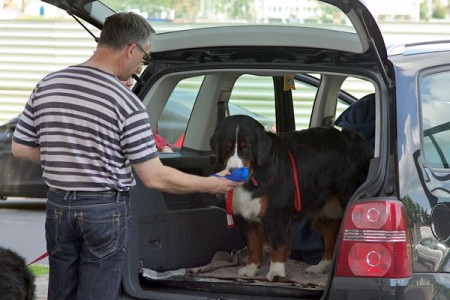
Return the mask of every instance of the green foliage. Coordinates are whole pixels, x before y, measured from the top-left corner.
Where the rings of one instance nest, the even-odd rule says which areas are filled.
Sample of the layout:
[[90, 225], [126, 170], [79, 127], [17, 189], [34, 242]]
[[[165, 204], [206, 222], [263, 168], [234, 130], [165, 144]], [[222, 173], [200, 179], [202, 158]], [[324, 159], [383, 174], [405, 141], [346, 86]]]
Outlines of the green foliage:
[[[415, 220], [416, 223], [423, 225], [429, 224], [430, 222], [430, 215], [428, 211], [423, 207], [416, 202], [412, 201], [412, 200], [409, 196], [405, 196], [402, 200], [407, 215], [411, 217], [411, 219]], [[414, 230], [412, 221], [410, 224], [408, 224], [411, 230]]]
[[47, 275], [49, 272], [49, 266], [47, 265], [30, 265], [28, 267], [34, 276]]
[[184, 19], [191, 21], [196, 19], [199, 15], [202, 4], [216, 13], [226, 16], [230, 20], [248, 20], [254, 18], [253, 6], [254, 2], [251, 0], [208, 0], [203, 1], [199, 0], [129, 0], [125, 1], [121, 0], [105, 0], [101, 1], [116, 11], [122, 11], [137, 10], [149, 16], [154, 16], [158, 15], [162, 12], [169, 12], [172, 8], [175, 12], [175, 18]]
[[250, 20], [254, 18], [253, 1], [245, 0], [218, 0], [214, 1], [215, 5], [214, 9], [218, 12], [228, 16], [228, 19], [233, 20]]
[[432, 18], [437, 19], [443, 19], [445, 18], [447, 13], [447, 9], [444, 7], [436, 7], [438, 8], [433, 9]]
[[437, 19], [442, 19], [446, 18], [447, 14], [447, 8], [442, 4], [440, 0], [433, 0], [433, 6], [432, 4], [433, 9], [432, 14], [432, 18]]
[[[177, 3], [181, 2], [185, 2], [187, 0], [129, 0], [123, 1], [125, 0], [105, 0], [101, 1], [116, 11], [121, 11], [138, 10], [143, 13], [150, 13], [156, 9], [161, 9], [161, 7], [169, 8], [174, 6]], [[201, 0], [196, 0], [199, 1]]]
[[420, 20], [429, 20], [430, 18], [429, 14], [428, 13], [429, 9], [427, 3], [427, 2], [423, 1], [425, 2], [420, 3]]

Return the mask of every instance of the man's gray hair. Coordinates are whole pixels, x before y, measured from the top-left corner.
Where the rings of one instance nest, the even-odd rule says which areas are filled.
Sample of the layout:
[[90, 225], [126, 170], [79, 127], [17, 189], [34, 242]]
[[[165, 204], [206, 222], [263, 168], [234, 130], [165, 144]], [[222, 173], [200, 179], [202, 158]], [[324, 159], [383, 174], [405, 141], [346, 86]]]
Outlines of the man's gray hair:
[[106, 18], [99, 40], [99, 46], [108, 46], [116, 50], [121, 50], [124, 46], [135, 43], [141, 46], [151, 39], [151, 37], [154, 31], [150, 24], [141, 16], [133, 12], [121, 13], [117, 13]]

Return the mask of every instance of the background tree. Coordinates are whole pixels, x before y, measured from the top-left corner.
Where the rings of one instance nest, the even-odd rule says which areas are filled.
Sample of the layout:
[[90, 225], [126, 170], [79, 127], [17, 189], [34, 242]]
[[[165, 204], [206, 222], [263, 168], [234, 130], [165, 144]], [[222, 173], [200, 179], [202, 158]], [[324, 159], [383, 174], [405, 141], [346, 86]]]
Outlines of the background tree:
[[173, 7], [175, 10], [175, 18], [184, 20], [187, 22], [191, 22], [195, 21], [196, 18], [200, 9], [201, 0], [170, 0], [170, 2], [173, 2], [170, 7]]
[[254, 20], [255, 16], [254, 11], [254, 6], [253, 8], [254, 1], [250, 0], [216, 0], [214, 1], [209, 1], [213, 10], [216, 14], [224, 16], [227, 20]]
[[433, 6], [432, 4], [433, 9], [432, 14], [432, 18], [437, 19], [442, 19], [446, 18], [447, 14], [447, 8], [442, 4], [440, 0], [433, 0]]

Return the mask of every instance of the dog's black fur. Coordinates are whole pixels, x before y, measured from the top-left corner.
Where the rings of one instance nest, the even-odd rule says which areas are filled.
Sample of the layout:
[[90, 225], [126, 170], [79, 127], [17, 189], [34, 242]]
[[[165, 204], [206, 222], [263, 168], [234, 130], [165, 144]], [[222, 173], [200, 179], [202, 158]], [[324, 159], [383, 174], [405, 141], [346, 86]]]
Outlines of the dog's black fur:
[[24, 258], [19, 255], [14, 251], [0, 247], [0, 299], [9, 300], [30, 300], [34, 299], [35, 287], [34, 280], [34, 276], [26, 266]]
[[[322, 260], [325, 264], [309, 270], [314, 273], [326, 272], [333, 253], [337, 235], [345, 206], [354, 192], [366, 180], [372, 150], [360, 135], [348, 130], [339, 131], [333, 128], [313, 128], [300, 131], [275, 134], [265, 131], [262, 125], [251, 117], [240, 115], [226, 117], [219, 125], [210, 141], [212, 150], [221, 163], [230, 168], [244, 166], [248, 166], [250, 179], [233, 192], [233, 214], [242, 216], [245, 221], [244, 229], [246, 233], [249, 253], [249, 261], [246, 267], [240, 270], [241, 275], [252, 276], [256, 274], [261, 262], [262, 246], [267, 238], [270, 250], [271, 267], [266, 277], [271, 281], [276, 276], [285, 276], [284, 265], [288, 257], [290, 248], [290, 227], [292, 219], [298, 214], [294, 208], [295, 190], [292, 165], [289, 155], [290, 151], [295, 159], [301, 196], [301, 214], [312, 219], [324, 239], [325, 253]], [[241, 165], [231, 158], [235, 152], [235, 145], [237, 145], [237, 160]]]

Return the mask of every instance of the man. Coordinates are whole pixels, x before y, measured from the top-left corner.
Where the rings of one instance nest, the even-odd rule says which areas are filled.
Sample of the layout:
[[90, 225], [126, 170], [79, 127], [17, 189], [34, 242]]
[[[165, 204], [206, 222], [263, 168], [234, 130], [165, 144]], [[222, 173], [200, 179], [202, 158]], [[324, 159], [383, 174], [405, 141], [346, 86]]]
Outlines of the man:
[[[212, 193], [225, 193], [238, 184], [223, 178], [193, 176], [163, 165], [159, 158], [146, 110], [139, 99], [119, 81], [128, 79], [149, 55], [152, 30], [145, 19], [133, 13], [118, 13], [106, 19], [95, 53], [85, 62], [48, 75], [37, 84], [26, 105], [14, 135], [12, 150], [15, 157], [42, 162], [43, 178], [49, 188], [45, 226], [50, 268], [48, 299], [113, 299], [117, 298], [126, 258], [125, 254], [130, 238], [131, 215], [129, 209], [129, 191], [135, 184], [132, 167], [147, 187], [173, 193], [207, 192]], [[225, 170], [219, 174], [226, 174]]]

